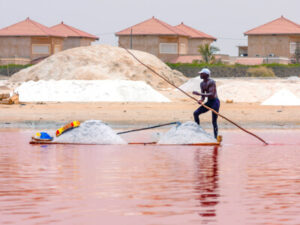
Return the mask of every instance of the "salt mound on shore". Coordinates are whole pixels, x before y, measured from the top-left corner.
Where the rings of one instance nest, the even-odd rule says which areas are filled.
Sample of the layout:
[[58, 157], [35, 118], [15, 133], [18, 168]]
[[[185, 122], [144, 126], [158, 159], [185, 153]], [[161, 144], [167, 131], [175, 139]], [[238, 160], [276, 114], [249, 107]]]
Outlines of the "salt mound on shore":
[[[236, 79], [227, 80], [215, 79], [217, 84], [217, 88], [218, 96], [221, 101], [232, 100], [235, 102], [260, 102], [265, 99], [271, 95], [271, 89], [265, 88], [265, 84], [259, 82], [247, 81]], [[198, 77], [192, 78], [184, 84], [179, 87], [186, 92], [200, 91], [200, 84], [202, 81], [199, 76]]]
[[265, 99], [269, 97], [272, 93], [271, 89], [267, 88], [265, 84], [258, 82], [233, 81], [226, 84], [220, 85], [222, 86], [217, 87], [218, 95], [221, 101], [232, 100], [235, 102], [261, 102]]
[[295, 106], [300, 105], [300, 99], [296, 97], [293, 93], [286, 89], [283, 89], [277, 92], [272, 96], [263, 102], [261, 105], [274, 105], [291, 106]]
[[300, 77], [296, 76], [291, 76], [287, 78], [288, 81], [293, 82], [299, 82], [300, 81]]
[[186, 82], [179, 87], [181, 89], [184, 91], [189, 92], [195, 91], [199, 91], [200, 87], [200, 84], [202, 81], [198, 75], [197, 77], [191, 78]]
[[185, 123], [180, 125], [181, 126], [171, 128], [168, 132], [163, 135], [159, 141], [158, 144], [185, 144], [206, 143], [213, 143], [217, 142], [217, 140], [201, 128], [197, 123], [190, 121], [189, 121]]
[[114, 130], [113, 130], [102, 122], [98, 120], [90, 120], [83, 122], [80, 126], [64, 133], [60, 136], [59, 137], [55, 137], [53, 141], [56, 142], [63, 143], [86, 144], [128, 144], [121, 137], [116, 134]]
[[[279, 90], [284, 89], [289, 89], [293, 93], [300, 99], [300, 80], [292, 80], [284, 78], [276, 78], [272, 79], [268, 78], [265, 79], [261, 78], [235, 78], [231, 79], [227, 78], [216, 78], [217, 87], [218, 95], [220, 100], [225, 102], [227, 100], [233, 100], [233, 102], [246, 102], [251, 103], [258, 102], [260, 103], [264, 101], [269, 98]], [[199, 91], [200, 89], [200, 83], [202, 80], [198, 77], [194, 77], [179, 87], [186, 92]]]
[[170, 102], [170, 100], [145, 83], [141, 81], [115, 80], [97, 80], [93, 81], [81, 80], [64, 80], [56, 81], [53, 80], [49, 81], [41, 81], [35, 82], [33, 81], [25, 82], [14, 91], [19, 94], [19, 100], [22, 102], [40, 102], [38, 101], [47, 102]]
[[[141, 80], [156, 88], [162, 88], [169, 87], [168, 84], [152, 72], [135, 60], [125, 49], [106, 45], [93, 45], [91, 46], [74, 48], [57, 53], [47, 58], [36, 65], [20, 71], [12, 76], [10, 80], [13, 82], [22, 82], [32, 80], [36, 81], [41, 80], [62, 80], [98, 80], [113, 79], [132, 80], [136, 81]], [[130, 50], [133, 54], [145, 64], [149, 66], [160, 74], [164, 76], [175, 84], [180, 85], [188, 79], [177, 71], [171, 69], [164, 63], [154, 55], [145, 52], [134, 50]]]

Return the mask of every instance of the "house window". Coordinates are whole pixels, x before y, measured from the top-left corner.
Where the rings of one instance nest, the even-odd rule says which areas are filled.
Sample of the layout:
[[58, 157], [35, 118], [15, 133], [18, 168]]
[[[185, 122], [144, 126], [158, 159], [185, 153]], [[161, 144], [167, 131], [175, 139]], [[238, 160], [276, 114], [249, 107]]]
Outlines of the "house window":
[[55, 45], [54, 48], [54, 53], [60, 52], [61, 50], [61, 45]]
[[32, 47], [32, 53], [35, 54], [50, 54], [50, 45], [46, 44], [33, 44]]
[[163, 54], [177, 54], [178, 52], [178, 44], [176, 43], [160, 43], [160, 53]]
[[295, 54], [297, 48], [299, 48], [300, 50], [300, 42], [291, 42], [290, 45], [290, 52], [291, 54]]
[[180, 51], [179, 49], [180, 54], [187, 54], [186, 44], [184, 43], [180, 43]]

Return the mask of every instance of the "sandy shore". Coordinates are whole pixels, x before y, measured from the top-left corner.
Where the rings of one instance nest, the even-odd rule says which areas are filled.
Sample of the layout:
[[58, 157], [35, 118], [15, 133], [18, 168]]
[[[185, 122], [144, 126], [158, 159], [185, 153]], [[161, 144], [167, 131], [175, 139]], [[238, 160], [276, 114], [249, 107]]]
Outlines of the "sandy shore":
[[[177, 91], [170, 89], [164, 89], [159, 91], [173, 102], [167, 103], [148, 103], [144, 102], [140, 103], [105, 102], [87, 103], [28, 103], [12, 105], [6, 105], [0, 104], [0, 128], [13, 127], [29, 127], [56, 128], [62, 124], [74, 120], [78, 120], [83, 121], [92, 119], [101, 120], [112, 126], [119, 127], [126, 127], [131, 126], [135, 127], [177, 121], [184, 122], [193, 120], [193, 113], [199, 106], [196, 102]], [[221, 102], [221, 106], [220, 113], [224, 116], [233, 121], [246, 128], [300, 128], [300, 119], [299, 106], [263, 106], [258, 103], [229, 103]], [[205, 128], [211, 128], [211, 113], [209, 112], [200, 116], [201, 125]], [[219, 118], [218, 122], [221, 129], [224, 128], [233, 128], [236, 127], [223, 118]]]
[[[193, 120], [193, 112], [198, 106], [194, 101], [186, 99], [182, 99], [177, 101], [169, 103], [118, 103], [114, 102], [110, 103], [106, 102], [96, 103], [31, 103], [12, 105], [0, 105], [1, 116], [0, 119], [0, 127], [21, 127], [32, 126], [47, 127], [65, 123], [72, 120], [78, 120], [83, 121], [92, 119], [101, 120], [113, 126], [141, 126], [153, 124], [177, 121], [183, 122]], [[250, 128], [300, 128], [299, 106], [264, 106], [254, 103], [226, 103], [222, 102], [220, 112], [224, 116], [245, 127]], [[200, 117], [202, 127], [211, 127], [211, 113], [209, 112]], [[221, 117], [218, 121], [221, 128], [232, 128], [235, 127]]]

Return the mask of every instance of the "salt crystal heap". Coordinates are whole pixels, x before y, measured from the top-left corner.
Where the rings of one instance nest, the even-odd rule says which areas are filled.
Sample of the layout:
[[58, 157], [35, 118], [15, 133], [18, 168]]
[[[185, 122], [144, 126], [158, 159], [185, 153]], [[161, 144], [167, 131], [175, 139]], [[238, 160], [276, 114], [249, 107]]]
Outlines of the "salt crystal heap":
[[300, 99], [296, 97], [293, 93], [286, 89], [283, 89], [277, 92], [272, 96], [263, 102], [261, 105], [274, 105], [291, 106], [295, 106], [300, 105]]
[[64, 133], [58, 137], [54, 138], [53, 142], [63, 143], [86, 144], [127, 144], [121, 137], [116, 134], [114, 130], [113, 130], [108, 126], [99, 120], [89, 120], [80, 124], [80, 126]]
[[40, 102], [38, 101], [47, 102], [170, 102], [170, 100], [142, 81], [116, 80], [95, 80], [91, 81], [85, 80], [49, 80], [47, 81], [41, 80], [36, 82], [32, 81], [26, 82], [15, 89], [15, 92], [19, 94], [19, 100], [22, 102]]
[[209, 134], [202, 129], [199, 125], [194, 122], [190, 121], [188, 121], [188, 122], [172, 128], [166, 133], [165, 133], [159, 141], [158, 144], [186, 144], [205, 143], [213, 143], [217, 142], [217, 140]]
[[[225, 102], [228, 100], [233, 100], [233, 102], [251, 102], [255, 103], [257, 102], [261, 103], [280, 90], [285, 89], [289, 90], [298, 98], [300, 98], [300, 78], [296, 77], [290, 77], [288, 78], [271, 78], [273, 79], [265, 78], [232, 78], [234, 79], [226, 78], [219, 78], [213, 79], [216, 81], [218, 94], [220, 100]], [[202, 81], [199, 76], [189, 80], [189, 81], [180, 86], [181, 89], [187, 92], [198, 91], [200, 90], [200, 84]], [[290, 100], [285, 99], [289, 102]]]
[[[37, 64], [22, 70], [12, 76], [10, 81], [15, 82], [21, 82], [33, 80], [35, 81], [42, 80], [111, 80], [122, 80], [143, 81], [155, 88], [162, 88], [171, 87], [170, 85], [145, 67], [132, 57], [125, 49], [106, 45], [93, 45], [91, 46], [87, 46], [74, 48], [59, 52], [49, 57]], [[130, 50], [133, 54], [145, 64], [149, 66], [154, 70], [157, 71], [167, 79], [171, 81], [176, 85], [180, 85], [187, 80], [183, 74], [175, 70], [170, 69], [167, 65], [154, 55], [142, 51]]]

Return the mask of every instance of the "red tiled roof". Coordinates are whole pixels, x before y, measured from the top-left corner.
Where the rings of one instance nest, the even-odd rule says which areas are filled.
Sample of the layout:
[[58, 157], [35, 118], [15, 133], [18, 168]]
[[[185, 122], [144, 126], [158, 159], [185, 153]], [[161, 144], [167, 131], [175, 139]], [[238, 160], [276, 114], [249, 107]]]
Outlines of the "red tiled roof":
[[96, 36], [85, 32], [61, 22], [61, 23], [54, 26], [50, 27], [50, 29], [64, 36], [69, 37], [82, 37], [89, 38], [97, 40], [99, 40], [100, 39]]
[[252, 58], [247, 57], [243, 58], [237, 58], [235, 61], [236, 64], [247, 65], [258, 65], [262, 64], [264, 59], [262, 58]]
[[217, 40], [216, 38], [212, 36], [200, 31], [186, 25], [182, 22], [182, 23], [176, 26], [175, 27], [181, 30], [190, 36], [190, 38], [195, 38], [210, 39]]
[[39, 23], [34, 21], [29, 18], [25, 20], [17, 23], [7, 27], [0, 29], [0, 36], [45, 36], [50, 37], [48, 36], [60, 37], [64, 37], [64, 36], [59, 34], [47, 27]]
[[244, 33], [246, 35], [255, 35], [274, 34], [300, 34], [300, 25], [293, 22], [289, 20], [282, 16], [281, 17], [270, 22], [250, 30]]
[[132, 30], [132, 35], [170, 35], [189, 36], [189, 35], [185, 33], [185, 32], [174, 27], [154, 17], [152, 17], [152, 18], [140, 23], [125, 29], [116, 33], [117, 36], [124, 35], [130, 35]]

